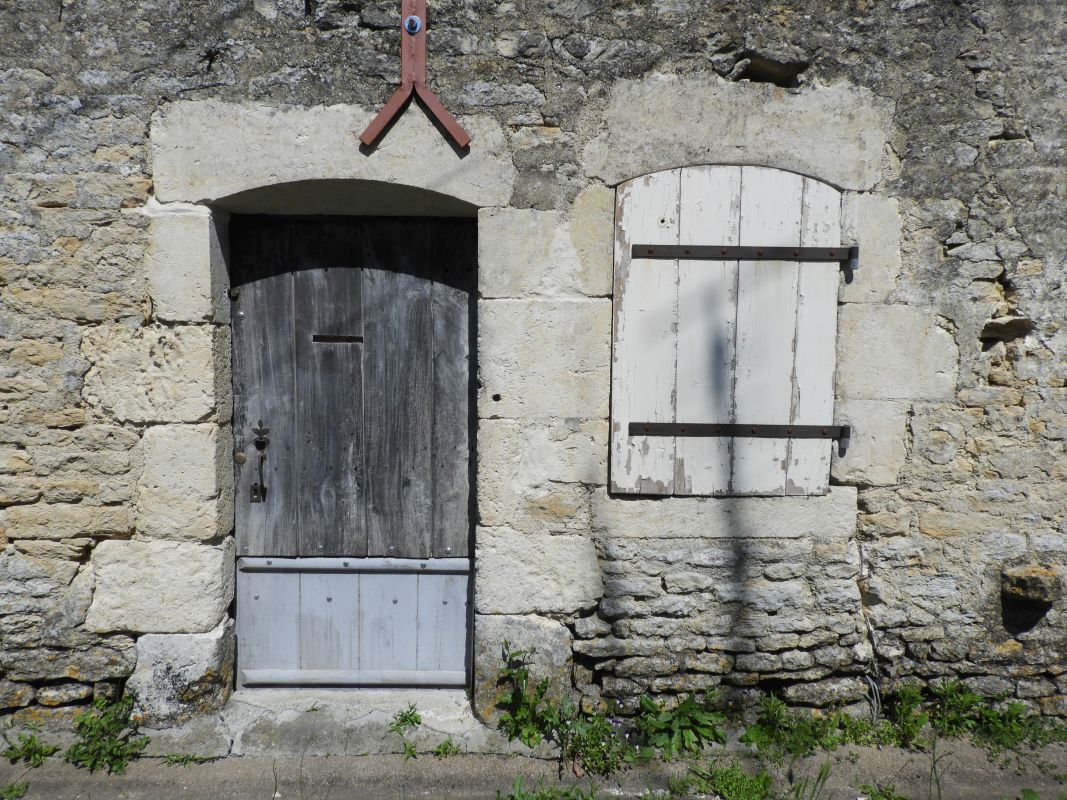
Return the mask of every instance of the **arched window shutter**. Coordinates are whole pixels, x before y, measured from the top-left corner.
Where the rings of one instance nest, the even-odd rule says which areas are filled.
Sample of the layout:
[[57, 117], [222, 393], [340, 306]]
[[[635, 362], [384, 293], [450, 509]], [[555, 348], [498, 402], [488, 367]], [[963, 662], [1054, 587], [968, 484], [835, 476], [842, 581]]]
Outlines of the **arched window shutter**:
[[[840, 432], [832, 427], [837, 291], [841, 264], [840, 193], [824, 183], [792, 173], [763, 167], [698, 166], [655, 173], [621, 184], [617, 193], [613, 344], [611, 485], [614, 492], [661, 495], [807, 495], [827, 492], [832, 439]], [[728, 260], [731, 247], [743, 248], [736, 254], [753, 260]]]

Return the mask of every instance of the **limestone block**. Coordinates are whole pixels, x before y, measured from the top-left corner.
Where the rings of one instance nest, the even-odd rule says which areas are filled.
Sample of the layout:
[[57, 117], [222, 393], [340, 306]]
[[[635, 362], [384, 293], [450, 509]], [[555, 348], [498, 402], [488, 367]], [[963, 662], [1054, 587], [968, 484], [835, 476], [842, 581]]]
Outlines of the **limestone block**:
[[136, 694], [138, 708], [146, 724], [183, 722], [194, 716], [220, 710], [229, 697], [233, 680], [235, 641], [233, 620], [226, 618], [211, 632], [200, 634], [150, 634], [140, 637], [137, 642], [137, 665], [127, 684]]
[[[68, 648], [69, 641], [65, 642], [63, 647], [39, 647], [23, 649], [4, 655], [4, 666], [8, 678], [19, 681], [59, 680], [68, 679], [85, 682], [122, 679], [128, 676], [133, 669], [135, 658], [134, 641], [127, 636], [91, 637], [80, 631], [79, 644]], [[85, 643], [91, 639], [93, 644]]]
[[224, 617], [233, 595], [234, 581], [234, 543], [228, 539], [224, 544], [214, 547], [190, 543], [159, 541], [105, 541], [95, 548], [91, 557], [96, 577], [96, 588], [85, 624], [88, 629], [99, 632], [126, 631], [153, 633], [202, 633], [214, 629]]
[[594, 544], [588, 538], [566, 535], [525, 534], [505, 528], [480, 528], [477, 535], [476, 568], [477, 575], [475, 605], [478, 614], [570, 613], [594, 607], [603, 593], [603, 585]]
[[[582, 157], [586, 174], [613, 185], [642, 174], [693, 164], [752, 164], [791, 170], [823, 180], [845, 189], [863, 190], [872, 188], [880, 179], [892, 108], [868, 90], [842, 84], [826, 87], [816, 86], [789, 93], [767, 83], [729, 82], [712, 75], [674, 76], [655, 74], [647, 78], [617, 81], [613, 86], [601, 134], [589, 143]], [[656, 147], [649, 146], [649, 131], [655, 131]]]
[[86, 684], [69, 682], [42, 687], [37, 693], [36, 699], [39, 704], [52, 707], [66, 705], [86, 699], [92, 695], [92, 686]]
[[471, 148], [462, 160], [425, 114], [414, 105], [404, 113], [371, 154], [362, 153], [358, 136], [378, 111], [349, 105], [277, 108], [266, 105], [209, 100], [173, 102], [153, 117], [151, 136], [156, 197], [163, 202], [207, 202], [263, 186], [314, 180], [358, 180], [400, 184], [454, 197], [478, 207], [507, 205], [511, 194], [516, 172], [502, 127], [489, 115], [463, 116], [460, 121], [472, 138]]
[[502, 653], [505, 641], [514, 650], [532, 650], [529, 660], [532, 678], [537, 681], [547, 677], [550, 681], [550, 690], [553, 698], [558, 698], [569, 688], [573, 638], [569, 630], [560, 622], [536, 616], [511, 616], [475, 615], [474, 690], [474, 709], [477, 716], [485, 721], [492, 713], [500, 696], [501, 688], [497, 682], [503, 664]]
[[0, 708], [5, 710], [27, 706], [33, 701], [35, 694], [34, 686], [0, 679]]
[[856, 488], [832, 486], [827, 495], [804, 497], [746, 497], [722, 498], [677, 497], [652, 499], [622, 499], [610, 497], [605, 489], [598, 489], [592, 496], [592, 527], [595, 534], [611, 539], [653, 537], [659, 540], [674, 538], [718, 539], [750, 538], [822, 539], [849, 538], [855, 533], [857, 496]]
[[138, 481], [136, 493], [136, 526], [139, 533], [147, 537], [192, 540], [214, 539], [229, 532], [232, 527], [233, 498], [232, 444], [229, 427], [221, 429], [215, 424], [196, 425], [162, 425], [148, 428], [143, 436], [144, 469]]
[[207, 207], [183, 203], [161, 204], [153, 198], [141, 212], [150, 217], [150, 242], [146, 258], [147, 281], [155, 317], [161, 320], [185, 322], [217, 321], [224, 323], [228, 320], [229, 304], [226, 295], [226, 270], [216, 221]]
[[85, 378], [83, 396], [90, 405], [120, 421], [139, 423], [164, 422], [199, 422], [217, 412], [224, 417], [229, 406], [229, 381], [222, 374], [229, 362], [229, 328], [206, 326], [132, 328], [123, 326], [103, 326], [87, 330], [82, 341], [82, 352], [92, 365]]
[[59, 540], [82, 536], [102, 536], [125, 535], [130, 531], [129, 511], [123, 506], [90, 506], [82, 504], [56, 504], [38, 503], [33, 505], [15, 506], [0, 511], [0, 532], [11, 540], [34, 539]]
[[481, 386], [478, 403], [479, 417], [524, 418], [546, 416], [589, 418], [606, 418], [608, 414], [611, 314], [611, 300], [488, 300], [479, 303], [479, 350]]
[[842, 242], [860, 246], [860, 266], [850, 283], [841, 282], [839, 296], [841, 302], [883, 302], [894, 290], [901, 267], [901, 221], [896, 199], [876, 195], [847, 192], [842, 197]]
[[569, 213], [569, 233], [571, 243], [578, 255], [580, 281], [587, 294], [611, 296], [613, 281], [613, 266], [615, 195], [614, 190], [599, 184], [590, 184], [575, 197]]
[[833, 451], [831, 469], [831, 476], [841, 483], [864, 485], [892, 485], [897, 483], [907, 455], [905, 442], [907, 429], [909, 404], [905, 402], [873, 400], [844, 400], [838, 402], [835, 413], [837, 424], [851, 425], [851, 435], [847, 451], [842, 456], [835, 445]]
[[540, 296], [607, 296], [611, 293], [614, 192], [595, 184], [586, 188], [575, 200], [568, 215], [553, 211], [505, 208], [486, 208], [479, 212], [479, 289], [482, 298], [516, 298]]
[[846, 399], [950, 399], [955, 397], [959, 355], [953, 335], [936, 325], [934, 315], [927, 310], [901, 305], [850, 304], [840, 306], [838, 335], [837, 396]]
[[607, 426], [606, 420], [550, 420], [534, 423], [525, 423], [513, 420], [489, 419], [479, 424], [478, 461], [478, 490], [479, 516], [482, 524], [490, 527], [505, 525], [527, 532], [546, 530], [588, 529], [588, 484], [606, 484]]
[[143, 315], [141, 298], [117, 291], [102, 292], [75, 287], [51, 286], [43, 286], [23, 289], [15, 287], [7, 287], [0, 293], [7, 307], [29, 316], [70, 320], [81, 322], [101, 322], [124, 318], [136, 319], [139, 323]]

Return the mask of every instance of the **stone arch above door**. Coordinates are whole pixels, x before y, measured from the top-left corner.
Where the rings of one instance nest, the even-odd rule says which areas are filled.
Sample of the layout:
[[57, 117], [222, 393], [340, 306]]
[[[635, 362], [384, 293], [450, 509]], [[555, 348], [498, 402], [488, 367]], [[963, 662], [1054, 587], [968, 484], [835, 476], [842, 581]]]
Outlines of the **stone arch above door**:
[[353, 106], [281, 107], [208, 101], [181, 101], [172, 104], [154, 117], [151, 132], [155, 194], [161, 202], [214, 203], [225, 197], [258, 188], [297, 181], [351, 179], [400, 184], [440, 193], [479, 207], [508, 205], [516, 174], [503, 128], [488, 115], [466, 117], [461, 121], [473, 138], [469, 154], [456, 153], [443, 139], [423, 112], [405, 114], [377, 149], [363, 150], [357, 137], [373, 116], [372, 111]]

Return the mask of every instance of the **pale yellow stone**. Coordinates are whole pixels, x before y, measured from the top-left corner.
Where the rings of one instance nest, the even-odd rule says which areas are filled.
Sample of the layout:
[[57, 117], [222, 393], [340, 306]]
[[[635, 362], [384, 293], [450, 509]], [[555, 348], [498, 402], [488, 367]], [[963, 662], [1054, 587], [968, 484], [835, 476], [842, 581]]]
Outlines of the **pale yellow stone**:
[[581, 284], [589, 295], [610, 295], [612, 289], [615, 197], [614, 191], [599, 184], [591, 184], [581, 191], [572, 204], [569, 216], [569, 230], [571, 243], [578, 255], [580, 266]]
[[126, 535], [130, 529], [129, 512], [125, 507], [105, 506], [91, 506], [80, 504], [52, 504], [39, 503], [31, 505], [11, 506], [0, 513], [0, 529], [11, 539], [41, 539], [56, 540], [87, 536]]
[[[102, 326], [87, 331], [82, 342], [83, 355], [93, 364], [86, 376], [83, 395], [91, 406], [97, 407], [121, 421], [143, 422], [196, 422], [211, 417], [216, 410], [217, 388], [227, 389], [216, 370], [229, 359], [228, 329], [209, 326], [187, 326], [172, 328], [131, 328], [124, 326]], [[222, 399], [217, 408], [226, 409], [226, 397]]]
[[24, 289], [9, 287], [0, 294], [5, 302], [15, 309], [23, 313], [84, 322], [100, 322], [125, 317], [142, 316], [141, 299], [119, 292], [102, 293], [74, 287], [45, 287]]
[[63, 354], [62, 345], [58, 343], [30, 340], [25, 340], [13, 344], [7, 351], [8, 358], [12, 364], [23, 363], [39, 366], [60, 359]]

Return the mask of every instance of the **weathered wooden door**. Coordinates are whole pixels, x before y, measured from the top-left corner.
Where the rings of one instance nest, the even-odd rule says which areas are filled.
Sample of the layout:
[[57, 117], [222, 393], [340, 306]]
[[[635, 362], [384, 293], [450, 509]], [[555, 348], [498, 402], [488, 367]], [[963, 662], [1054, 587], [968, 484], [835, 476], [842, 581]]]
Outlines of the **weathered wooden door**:
[[475, 221], [464, 219], [418, 218], [234, 216], [230, 228], [238, 574], [239, 681], [244, 685], [463, 685], [468, 674], [468, 607], [470, 517], [471, 299], [476, 263]]

